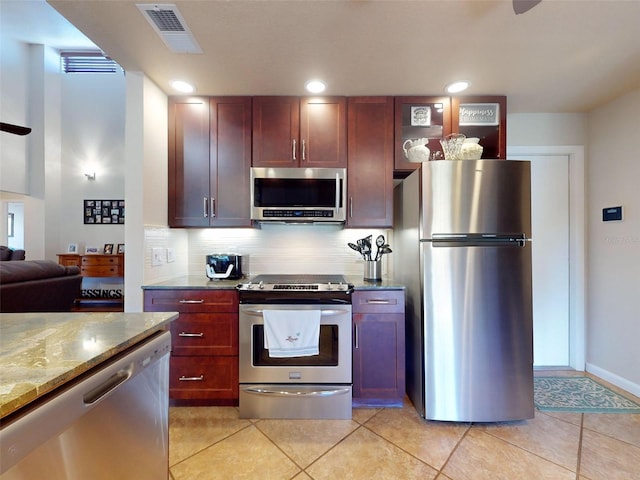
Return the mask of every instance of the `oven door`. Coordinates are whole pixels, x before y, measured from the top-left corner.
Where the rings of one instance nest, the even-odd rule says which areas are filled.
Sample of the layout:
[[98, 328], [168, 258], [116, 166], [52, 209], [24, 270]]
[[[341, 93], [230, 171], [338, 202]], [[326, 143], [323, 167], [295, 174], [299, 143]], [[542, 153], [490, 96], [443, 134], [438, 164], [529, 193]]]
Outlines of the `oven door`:
[[[240, 304], [239, 335], [240, 344], [239, 361], [239, 414], [241, 418], [312, 419], [352, 419], [352, 328], [351, 305]], [[264, 328], [263, 313], [265, 309], [284, 310], [320, 310], [321, 314], [318, 355], [287, 358], [272, 358], [264, 347]]]
[[[352, 328], [351, 305], [280, 305], [266, 304], [252, 305], [240, 305], [239, 328], [239, 375], [240, 383], [311, 384], [331, 383], [336, 384], [352, 384]], [[263, 313], [264, 309], [283, 310], [320, 310], [319, 355], [286, 358], [269, 357], [269, 349], [264, 348], [264, 326]]]

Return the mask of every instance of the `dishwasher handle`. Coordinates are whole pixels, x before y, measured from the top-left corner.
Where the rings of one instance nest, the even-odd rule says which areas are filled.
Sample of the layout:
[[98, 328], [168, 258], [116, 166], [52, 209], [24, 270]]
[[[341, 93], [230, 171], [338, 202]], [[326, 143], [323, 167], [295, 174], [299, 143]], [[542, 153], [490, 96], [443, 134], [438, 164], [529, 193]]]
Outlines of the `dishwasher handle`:
[[88, 406], [97, 402], [110, 392], [114, 390], [120, 385], [128, 380], [131, 376], [133, 372], [133, 368], [131, 364], [129, 367], [120, 370], [110, 377], [104, 382], [83, 395], [84, 404]]

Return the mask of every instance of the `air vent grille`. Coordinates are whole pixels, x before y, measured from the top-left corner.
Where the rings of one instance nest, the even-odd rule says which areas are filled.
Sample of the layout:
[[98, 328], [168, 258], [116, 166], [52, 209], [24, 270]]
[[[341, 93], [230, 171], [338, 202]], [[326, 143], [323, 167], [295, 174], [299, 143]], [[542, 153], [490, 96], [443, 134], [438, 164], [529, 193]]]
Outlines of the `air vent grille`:
[[61, 57], [61, 68], [64, 73], [118, 73], [123, 72], [122, 67], [117, 63], [99, 51], [86, 51], [82, 52], [76, 51], [62, 51], [60, 55]]
[[147, 10], [147, 13], [152, 20], [161, 32], [184, 32], [185, 29], [175, 14], [173, 10]]
[[176, 6], [172, 4], [137, 4], [138, 8], [168, 48], [175, 53], [203, 53], [201, 49]]

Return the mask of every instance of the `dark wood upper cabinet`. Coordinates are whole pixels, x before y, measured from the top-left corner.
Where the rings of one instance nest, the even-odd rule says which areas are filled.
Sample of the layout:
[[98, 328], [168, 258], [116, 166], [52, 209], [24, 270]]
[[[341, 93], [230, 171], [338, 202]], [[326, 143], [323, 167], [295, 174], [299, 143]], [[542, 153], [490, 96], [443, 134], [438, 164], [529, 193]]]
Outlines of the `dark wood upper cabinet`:
[[404, 143], [410, 139], [429, 138], [427, 146], [432, 154], [443, 151], [439, 140], [451, 133], [451, 102], [449, 97], [421, 96], [400, 96], [395, 98], [395, 172], [401, 176], [410, 173], [417, 168], [420, 164], [407, 161], [403, 148]]
[[168, 160], [169, 172], [168, 213], [170, 227], [203, 227], [216, 226], [223, 227], [250, 226], [249, 190], [251, 159], [251, 97], [216, 97], [196, 98], [169, 97], [169, 151]]
[[169, 227], [202, 227], [209, 226], [209, 218], [205, 214], [208, 208], [210, 193], [210, 179], [209, 138], [210, 134], [209, 117], [209, 98], [185, 97], [169, 97], [168, 128], [168, 205]]
[[253, 166], [260, 167], [329, 167], [333, 168], [346, 167], [346, 97], [310, 97], [267, 96], [253, 98]]
[[479, 138], [479, 143], [483, 148], [482, 159], [506, 159], [506, 127], [507, 101], [506, 96], [463, 96], [461, 97], [452, 97], [452, 128], [454, 132], [461, 133], [469, 137]]
[[347, 118], [346, 97], [306, 97], [301, 99], [300, 108], [300, 167], [309, 167], [345, 168], [347, 164], [347, 151], [346, 130]]
[[393, 97], [386, 97], [350, 97], [347, 104], [348, 120], [348, 169], [347, 173], [348, 195], [347, 227], [393, 227], [393, 112], [394, 106]]
[[252, 162], [253, 166], [286, 167], [298, 167], [298, 144], [300, 117], [299, 97], [271, 96], [253, 98], [253, 155]]
[[210, 226], [235, 227], [251, 226], [250, 213], [251, 126], [252, 112], [252, 102], [251, 97], [212, 97], [210, 101], [211, 115], [210, 149], [211, 167], [211, 194], [213, 204], [210, 208]]

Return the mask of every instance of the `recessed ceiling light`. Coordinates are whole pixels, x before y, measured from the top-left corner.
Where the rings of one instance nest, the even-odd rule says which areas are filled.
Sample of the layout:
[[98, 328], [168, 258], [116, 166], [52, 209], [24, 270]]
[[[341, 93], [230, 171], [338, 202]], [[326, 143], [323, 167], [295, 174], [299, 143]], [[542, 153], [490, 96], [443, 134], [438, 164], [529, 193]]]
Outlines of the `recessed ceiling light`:
[[470, 86], [470, 82], [466, 81], [458, 81], [448, 84], [446, 87], [446, 91], [449, 93], [458, 93], [465, 90]]
[[326, 88], [326, 87], [325, 83], [319, 80], [312, 80], [306, 83], [305, 87], [309, 92], [314, 93], [319, 93], [323, 92]]
[[171, 82], [171, 86], [176, 90], [182, 93], [192, 93], [195, 89], [192, 85], [184, 81], [178, 80]]

